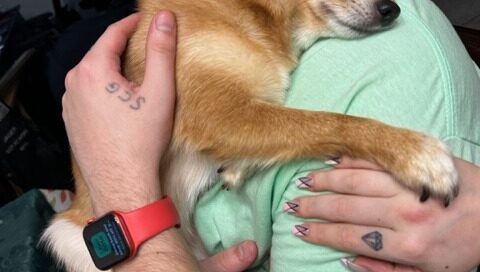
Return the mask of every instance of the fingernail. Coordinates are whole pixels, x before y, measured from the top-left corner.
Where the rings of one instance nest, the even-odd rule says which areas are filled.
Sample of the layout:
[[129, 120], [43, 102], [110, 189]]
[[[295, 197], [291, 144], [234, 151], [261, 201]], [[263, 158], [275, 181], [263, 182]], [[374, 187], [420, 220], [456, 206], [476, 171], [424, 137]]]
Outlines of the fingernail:
[[167, 32], [172, 32], [174, 24], [174, 18], [171, 13], [166, 11], [162, 11], [156, 16], [155, 21], [156, 28], [158, 31]]
[[369, 272], [369, 270], [354, 263], [350, 259], [343, 257], [345, 258], [341, 258], [341, 261], [344, 266], [348, 269], [353, 272]]
[[299, 205], [298, 203], [292, 202], [288, 201], [290, 202], [286, 202], [283, 206], [283, 211], [289, 213], [296, 213], [298, 211]]
[[312, 178], [310, 177], [299, 177], [295, 182], [296, 186], [300, 189], [307, 189], [311, 188], [312, 184]]
[[243, 247], [245, 247], [245, 243], [243, 243], [239, 246], [238, 251], [238, 259], [240, 260], [244, 260], [245, 258], [246, 253], [246, 249]]
[[295, 236], [302, 237], [303, 237], [307, 235], [309, 231], [309, 228], [307, 226], [303, 225], [296, 225], [292, 228], [292, 232]]
[[239, 247], [238, 256], [239, 260], [243, 261], [252, 259], [251, 258], [252, 252], [254, 252], [254, 250], [255, 244], [251, 242], [245, 241], [244, 243], [243, 241]]
[[324, 163], [328, 165], [333, 166], [340, 164], [341, 160], [341, 158], [339, 157], [333, 157], [335, 158], [331, 158], [328, 160], [324, 161]]

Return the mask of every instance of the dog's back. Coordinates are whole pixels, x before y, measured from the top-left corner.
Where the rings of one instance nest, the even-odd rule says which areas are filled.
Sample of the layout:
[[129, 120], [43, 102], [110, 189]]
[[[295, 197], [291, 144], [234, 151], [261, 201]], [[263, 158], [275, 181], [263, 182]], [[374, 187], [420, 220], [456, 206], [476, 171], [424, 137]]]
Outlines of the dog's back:
[[[144, 14], [137, 31], [132, 38], [127, 53], [125, 68], [126, 76], [137, 83], [141, 83], [143, 78], [145, 40], [151, 19], [156, 12], [163, 9], [171, 10], [176, 13], [178, 24], [178, 44], [177, 63], [178, 71], [177, 76], [179, 103], [176, 136], [180, 136], [186, 121], [183, 115], [185, 111], [196, 111], [183, 108], [188, 102], [183, 103], [182, 99], [189, 99], [196, 95], [195, 91], [201, 89], [205, 91], [198, 95], [221, 98], [218, 90], [229, 91], [240, 93], [243, 88], [247, 88], [251, 94], [266, 100], [278, 103], [283, 101], [283, 92], [288, 85], [288, 74], [294, 67], [297, 57], [292, 47], [290, 31], [292, 24], [290, 16], [295, 13], [292, 5], [284, 6], [278, 14], [273, 14], [267, 7], [272, 5], [262, 6], [256, 1], [241, 0], [222, 1], [214, 0], [192, 1], [181, 0], [153, 1], [144, 0], [139, 2], [139, 10]], [[231, 89], [232, 82], [242, 82], [241, 86], [236, 86], [237, 91]], [[198, 105], [198, 107], [209, 107], [212, 105]], [[287, 1], [291, 3], [303, 1]], [[208, 84], [208, 89], [202, 86]]]

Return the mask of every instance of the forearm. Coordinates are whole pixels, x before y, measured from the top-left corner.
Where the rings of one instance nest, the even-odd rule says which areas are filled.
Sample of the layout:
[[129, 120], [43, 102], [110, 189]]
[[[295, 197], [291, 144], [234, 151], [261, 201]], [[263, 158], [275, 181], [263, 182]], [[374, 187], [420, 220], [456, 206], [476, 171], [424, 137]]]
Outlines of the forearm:
[[117, 267], [114, 271], [170, 271], [187, 272], [200, 271], [198, 263], [189, 251], [183, 238], [179, 230], [175, 229], [171, 229], [158, 235], [144, 243], [140, 249], [137, 256], [133, 259]]

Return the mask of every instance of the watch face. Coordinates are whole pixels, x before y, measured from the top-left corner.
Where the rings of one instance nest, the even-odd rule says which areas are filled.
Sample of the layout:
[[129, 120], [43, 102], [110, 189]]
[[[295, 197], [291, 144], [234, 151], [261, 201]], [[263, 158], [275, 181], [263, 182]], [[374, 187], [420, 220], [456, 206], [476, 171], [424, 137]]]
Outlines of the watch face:
[[105, 270], [110, 269], [110, 268], [124, 260], [129, 258], [130, 254], [130, 250], [121, 228], [120, 222], [118, 222], [114, 214], [108, 214], [86, 226], [83, 232], [84, 239], [91, 256], [98, 269]]

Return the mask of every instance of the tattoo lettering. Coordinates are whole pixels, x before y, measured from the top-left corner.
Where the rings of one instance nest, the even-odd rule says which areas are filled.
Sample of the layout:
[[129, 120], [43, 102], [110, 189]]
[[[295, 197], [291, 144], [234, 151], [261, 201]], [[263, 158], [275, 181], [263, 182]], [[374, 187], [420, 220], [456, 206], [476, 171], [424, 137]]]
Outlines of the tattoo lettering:
[[137, 97], [135, 105], [130, 104], [130, 108], [134, 110], [138, 110], [142, 107], [140, 106], [145, 103], [145, 97], [141, 96], [139, 97]]
[[119, 84], [114, 82], [109, 83], [106, 87], [105, 86], [106, 91], [110, 93], [114, 93], [118, 91], [120, 88]]
[[362, 240], [371, 248], [376, 251], [380, 251], [383, 247], [382, 236], [381, 232], [375, 231], [374, 232], [368, 233], [363, 236], [362, 235]]
[[[124, 90], [122, 95], [118, 95], [117, 97], [120, 101], [125, 102], [132, 102], [130, 103], [129, 103], [129, 107], [133, 110], [140, 110], [142, 105], [146, 103], [146, 98], [143, 96], [136, 96], [135, 101], [131, 101], [134, 98], [134, 93], [130, 90], [126, 89], [128, 90]], [[106, 91], [111, 94], [118, 92], [121, 88], [120, 89], [120, 84], [115, 82], [110, 82], [105, 88]]]
[[132, 96], [132, 93], [129, 91], [124, 91], [124, 95], [126, 96], [123, 96], [119, 95], [118, 97], [121, 101], [126, 102], [130, 100]]

